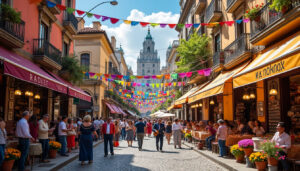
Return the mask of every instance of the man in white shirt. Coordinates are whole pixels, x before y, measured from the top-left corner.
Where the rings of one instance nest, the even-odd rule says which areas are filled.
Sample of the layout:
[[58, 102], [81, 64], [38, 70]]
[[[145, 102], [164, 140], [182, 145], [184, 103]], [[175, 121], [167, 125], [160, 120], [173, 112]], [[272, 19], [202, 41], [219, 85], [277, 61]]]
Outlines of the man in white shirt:
[[49, 141], [48, 134], [50, 131], [48, 124], [49, 116], [48, 114], [45, 114], [41, 120], [40, 120], [38, 125], [39, 125], [38, 137], [39, 141], [42, 145], [42, 162], [46, 163], [50, 162], [49, 161], [45, 159], [47, 158], [49, 149]]
[[95, 122], [93, 123], [98, 136], [99, 137], [95, 139], [98, 140], [99, 140], [100, 134], [100, 120], [99, 122], [98, 117], [95, 117], [97, 118], [93, 121]]
[[29, 111], [24, 111], [22, 115], [23, 118], [18, 121], [16, 128], [16, 135], [19, 139], [19, 150], [21, 151], [21, 155], [19, 163], [19, 171], [24, 171], [25, 169], [25, 163], [28, 155], [29, 149], [30, 139], [32, 139], [32, 137], [30, 133], [28, 121], [30, 117], [30, 115]]
[[61, 156], [67, 156], [65, 157], [69, 156], [66, 154], [67, 141], [66, 139], [68, 130], [66, 126], [66, 123], [68, 118], [65, 116], [63, 116], [61, 122], [59, 124], [58, 131], [59, 141], [61, 144], [61, 148], [60, 152]]
[[126, 119], [123, 119], [123, 122], [122, 120], [120, 124], [121, 130], [122, 141], [123, 140], [127, 139], [126, 138], [126, 130], [125, 129], [127, 125]]

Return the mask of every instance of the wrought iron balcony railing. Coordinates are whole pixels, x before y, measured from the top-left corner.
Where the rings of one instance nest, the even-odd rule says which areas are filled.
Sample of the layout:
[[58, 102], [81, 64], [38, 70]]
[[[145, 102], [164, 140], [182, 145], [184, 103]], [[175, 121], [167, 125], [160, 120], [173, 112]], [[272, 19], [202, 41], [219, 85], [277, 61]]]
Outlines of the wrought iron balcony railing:
[[65, 12], [64, 16], [65, 14], [64, 21], [67, 21], [71, 23], [76, 30], [78, 29], [78, 21], [75, 16], [75, 15], [71, 13], [72, 14]]
[[215, 52], [213, 55], [213, 67], [216, 67], [221, 64], [224, 64], [224, 60], [223, 51], [217, 51], [219, 52]]
[[34, 39], [33, 42], [33, 55], [38, 56], [45, 56], [51, 59], [57, 63], [61, 65], [62, 59], [62, 55], [60, 50], [58, 49], [47, 40], [43, 39]]
[[224, 52], [225, 64], [240, 56], [244, 53], [250, 51], [250, 44], [249, 40], [250, 38], [250, 34], [247, 34], [245, 33], [240, 36], [232, 43], [224, 49]]
[[212, 0], [208, 7], [207, 6], [205, 17], [205, 22], [208, 22], [213, 16], [215, 12], [221, 12], [222, 10], [222, 5], [221, 7], [222, 3], [221, 0]]
[[0, 28], [4, 30], [18, 39], [23, 42], [24, 42], [25, 26], [25, 22], [23, 21], [20, 22], [22, 23], [17, 23], [5, 20], [1, 18], [0, 19]]

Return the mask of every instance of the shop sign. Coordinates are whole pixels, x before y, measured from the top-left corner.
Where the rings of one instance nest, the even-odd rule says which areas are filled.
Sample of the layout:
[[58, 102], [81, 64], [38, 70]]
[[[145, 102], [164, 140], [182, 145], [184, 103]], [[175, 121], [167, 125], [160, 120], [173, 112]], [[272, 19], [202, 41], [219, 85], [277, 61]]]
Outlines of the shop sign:
[[276, 74], [284, 71], [285, 69], [285, 61], [283, 60], [276, 63], [272, 64], [270, 64], [270, 65], [263, 68], [257, 71], [255, 74], [256, 79], [262, 79]]

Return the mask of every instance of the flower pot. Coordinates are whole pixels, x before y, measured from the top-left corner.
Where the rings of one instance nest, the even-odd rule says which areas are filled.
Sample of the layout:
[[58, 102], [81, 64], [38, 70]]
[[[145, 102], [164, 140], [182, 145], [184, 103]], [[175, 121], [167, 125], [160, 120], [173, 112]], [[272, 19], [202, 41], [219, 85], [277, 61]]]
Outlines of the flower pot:
[[57, 150], [51, 149], [49, 151], [49, 158], [53, 159], [56, 158]]
[[249, 157], [253, 151], [253, 148], [243, 148], [245, 155]]
[[2, 169], [0, 170], [5, 171], [11, 171], [13, 167], [15, 160], [4, 160], [2, 164]]
[[243, 163], [244, 161], [244, 156], [242, 155], [237, 155], [239, 156], [235, 156], [237, 164], [238, 163]]
[[203, 150], [204, 145], [203, 142], [199, 142], [198, 144], [198, 148], [199, 150]]
[[255, 17], [254, 20], [254, 21], [259, 22], [261, 21], [261, 16], [259, 15]]
[[268, 164], [272, 166], [277, 166], [278, 164], [278, 160], [277, 160], [273, 157], [268, 157]]
[[255, 163], [257, 170], [262, 171], [260, 170], [265, 170], [266, 166], [266, 162], [262, 161], [260, 162], [255, 162]]

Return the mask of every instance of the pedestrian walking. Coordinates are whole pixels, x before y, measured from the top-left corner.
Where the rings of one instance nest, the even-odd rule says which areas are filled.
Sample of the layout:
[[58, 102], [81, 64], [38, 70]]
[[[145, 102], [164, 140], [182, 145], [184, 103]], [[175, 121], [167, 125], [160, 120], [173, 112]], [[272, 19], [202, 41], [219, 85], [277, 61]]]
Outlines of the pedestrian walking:
[[58, 132], [59, 142], [61, 143], [61, 147], [60, 152], [61, 156], [67, 156], [65, 157], [69, 156], [66, 154], [67, 142], [67, 136], [68, 130], [66, 124], [68, 118], [65, 116], [63, 116], [62, 119], [59, 124], [58, 128]]
[[138, 122], [136, 123], [135, 124], [137, 136], [138, 144], [138, 148], [140, 152], [142, 149], [143, 142], [144, 136], [144, 129], [146, 125], [145, 124], [142, 119], [143, 118], [139, 118]]
[[117, 147], [119, 146], [120, 132], [120, 124], [118, 120], [115, 120], [114, 125], [115, 123], [115, 127], [114, 142], [114, 146]]
[[113, 144], [113, 136], [115, 133], [115, 127], [113, 123], [111, 123], [112, 118], [110, 118], [112, 117], [108, 118], [106, 122], [103, 124], [102, 129], [102, 133], [104, 137], [104, 150], [105, 154], [104, 157], [107, 157], [108, 153], [108, 143], [109, 143], [111, 155], [114, 155]]
[[98, 136], [94, 126], [91, 122], [91, 117], [90, 115], [86, 115], [83, 119], [83, 123], [81, 124], [79, 133], [80, 135], [80, 144], [79, 157], [79, 161], [81, 161], [81, 165], [85, 165], [85, 161], [89, 161], [89, 164], [93, 162], [93, 138], [92, 134], [94, 134], [94, 136], [98, 138]]
[[152, 131], [152, 125], [151, 120], [148, 120], [146, 127], [147, 127], [147, 131], [148, 137], [151, 137]]
[[49, 132], [53, 130], [54, 129], [49, 129], [48, 123], [49, 117], [48, 113], [42, 116], [44, 117], [38, 122], [39, 127], [38, 134], [39, 143], [40, 142], [42, 146], [42, 151], [41, 162], [43, 163], [47, 163], [50, 161], [46, 159], [48, 155], [49, 149]]
[[99, 138], [95, 139], [98, 141], [100, 136], [100, 124], [101, 124], [99, 119], [98, 118], [97, 116], [96, 119], [94, 121], [94, 123], [93, 123], [98, 136], [97, 137]]
[[73, 124], [73, 119], [71, 118], [69, 118], [68, 121], [67, 129], [69, 130], [67, 133], [67, 142], [68, 152], [70, 153], [72, 149], [76, 148], [75, 147], [75, 141], [76, 133], [75, 128]]
[[219, 152], [220, 150], [220, 156], [218, 157], [222, 157], [226, 156], [226, 148], [225, 144], [227, 135], [227, 128], [224, 123], [224, 120], [220, 119], [219, 118], [218, 122], [220, 126], [218, 128], [216, 135], [216, 140], [218, 140], [219, 150], [220, 148]]
[[170, 145], [170, 141], [172, 134], [172, 123], [173, 122], [169, 121], [168, 120], [165, 133], [168, 144], [169, 145]]
[[181, 145], [182, 129], [182, 125], [180, 124], [178, 119], [176, 117], [175, 121], [172, 126], [173, 139], [174, 143], [174, 148], [178, 147], [177, 146], [181, 149]]
[[122, 140], [125, 140], [126, 138], [126, 128], [127, 124], [126, 119], [123, 119], [123, 122], [122, 120], [120, 125], [121, 129], [121, 134]]
[[7, 133], [5, 127], [6, 125], [3, 119], [0, 116], [0, 167], [3, 161], [4, 161], [5, 155], [5, 149], [6, 145]]
[[24, 111], [22, 114], [22, 119], [19, 120], [16, 127], [16, 136], [18, 137], [19, 141], [19, 149], [21, 152], [21, 156], [19, 162], [19, 171], [24, 171], [25, 169], [25, 164], [29, 151], [29, 149], [30, 139], [34, 140], [31, 135], [30, 132], [28, 121], [30, 117], [30, 115], [29, 111]]
[[126, 127], [126, 133], [127, 137], [126, 138], [128, 145], [128, 147], [132, 147], [132, 143], [134, 138], [134, 134], [135, 128], [133, 125], [133, 122], [132, 121], [128, 121], [128, 123]]
[[165, 125], [163, 124], [161, 119], [160, 118], [156, 124], [154, 124], [153, 129], [154, 134], [156, 137], [156, 145], [157, 151], [161, 151], [162, 153], [163, 144], [163, 140], [165, 129]]

